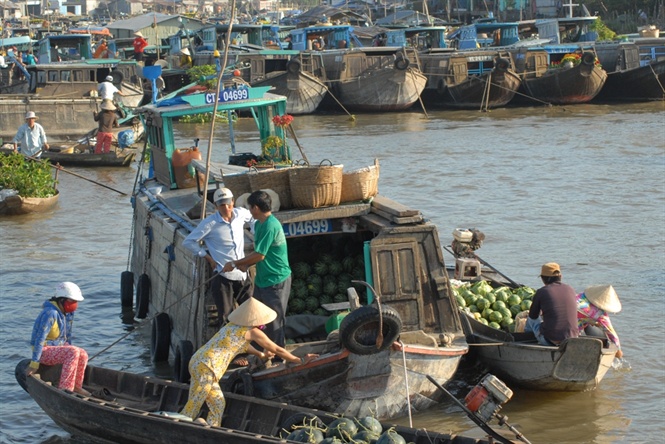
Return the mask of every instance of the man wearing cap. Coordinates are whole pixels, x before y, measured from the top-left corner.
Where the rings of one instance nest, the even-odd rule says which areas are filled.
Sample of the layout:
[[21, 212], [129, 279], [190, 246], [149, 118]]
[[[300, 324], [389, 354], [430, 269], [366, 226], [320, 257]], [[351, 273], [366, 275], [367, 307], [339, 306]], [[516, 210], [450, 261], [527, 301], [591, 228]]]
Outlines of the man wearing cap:
[[561, 282], [561, 271], [558, 263], [545, 263], [541, 269], [541, 278], [545, 286], [538, 289], [533, 298], [528, 317], [525, 331], [532, 331], [540, 345], [556, 346], [566, 339], [578, 337], [577, 312], [577, 303], [576, 294], [573, 288], [567, 284]]
[[266, 327], [266, 333], [269, 338], [282, 348], [285, 344], [284, 321], [290, 292], [292, 276], [288, 260], [288, 251], [284, 231], [280, 222], [272, 213], [272, 200], [269, 194], [264, 191], [255, 191], [247, 198], [247, 204], [252, 215], [256, 220], [255, 226], [254, 251], [242, 260], [226, 262], [222, 271], [228, 271], [236, 269], [246, 270], [250, 266], [256, 264], [256, 274], [254, 282], [254, 297], [262, 302], [277, 312], [277, 318]]
[[114, 101], [114, 95], [117, 94], [122, 96], [123, 94], [121, 92], [113, 83], [114, 78], [110, 75], [108, 75], [103, 82], [100, 83], [97, 88], [99, 96], [102, 100], [109, 100]]
[[[217, 274], [211, 281], [212, 295], [218, 310], [219, 319], [223, 322], [227, 321], [229, 315], [234, 307], [234, 301], [241, 304], [252, 295], [252, 283], [245, 270], [234, 268], [227, 270], [222, 270], [224, 265], [244, 258], [244, 224], [255, 222], [250, 212], [245, 208], [235, 208], [233, 193], [227, 188], [221, 188], [215, 191], [213, 198], [217, 211], [206, 218], [187, 236], [183, 243], [184, 247], [206, 260]], [[203, 241], [204, 247], [200, 246]]]
[[99, 122], [98, 130], [96, 138], [95, 154], [109, 153], [113, 138], [112, 128], [119, 126], [116, 114], [115, 113], [116, 108], [110, 100], [103, 100], [100, 107], [102, 111], [98, 113], [93, 111], [93, 117], [95, 121]]
[[36, 123], [37, 117], [33, 111], [27, 112], [25, 117], [26, 123], [20, 126], [13, 140], [14, 150], [19, 152], [25, 156], [39, 158], [43, 150], [48, 151], [49, 147], [44, 129], [40, 124]]
[[579, 333], [585, 332], [587, 336], [595, 336], [606, 337], [618, 347], [615, 357], [622, 358], [623, 354], [618, 335], [612, 325], [609, 315], [611, 313], [619, 313], [622, 308], [621, 303], [612, 285], [595, 285], [586, 288], [584, 292], [577, 295], [577, 302], [578, 306], [577, 310], [578, 328]]
[[134, 33], [135, 38], [133, 42], [134, 56], [135, 60], [139, 62], [143, 61], [144, 51], [148, 44], [147, 40], [144, 38], [142, 33], [139, 31]]

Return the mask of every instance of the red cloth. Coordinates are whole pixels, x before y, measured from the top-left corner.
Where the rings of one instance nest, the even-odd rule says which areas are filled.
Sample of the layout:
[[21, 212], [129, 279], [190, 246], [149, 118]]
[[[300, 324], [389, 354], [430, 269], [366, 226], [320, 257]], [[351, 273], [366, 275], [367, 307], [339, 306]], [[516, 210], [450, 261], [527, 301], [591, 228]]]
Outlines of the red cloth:
[[148, 42], [142, 37], [135, 37], [135, 38], [133, 42], [134, 52], [137, 53], [143, 53], [146, 46], [148, 46]]
[[110, 152], [110, 150], [113, 138], [113, 134], [111, 133], [98, 132], [96, 137], [97, 139], [95, 149], [95, 154], [108, 153]]

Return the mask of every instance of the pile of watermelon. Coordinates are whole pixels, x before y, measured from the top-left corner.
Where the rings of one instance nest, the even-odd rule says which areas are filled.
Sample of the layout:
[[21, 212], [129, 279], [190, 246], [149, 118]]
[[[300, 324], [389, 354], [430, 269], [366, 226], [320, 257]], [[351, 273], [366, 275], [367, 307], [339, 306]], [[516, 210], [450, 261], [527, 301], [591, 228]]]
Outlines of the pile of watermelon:
[[286, 315], [299, 314], [311, 314], [325, 316], [331, 314], [320, 305], [348, 301], [347, 288], [355, 286], [360, 297], [364, 295], [364, 287], [352, 284], [351, 280], [365, 280], [365, 268], [363, 254], [345, 256], [341, 260], [331, 254], [323, 254], [313, 263], [301, 261], [291, 265], [293, 276], [287, 311]]
[[393, 427], [384, 430], [380, 422], [371, 416], [360, 418], [339, 418], [330, 423], [327, 427], [315, 420], [309, 422], [305, 421], [302, 426], [296, 425], [291, 427], [292, 431], [286, 437], [286, 439], [298, 442], [321, 444], [343, 444], [347, 443], [362, 444], [406, 444], [406, 440], [402, 436], [397, 433]]
[[479, 281], [472, 284], [467, 282], [453, 287], [457, 303], [460, 309], [469, 313], [479, 321], [496, 329], [506, 329], [510, 332], [514, 332], [514, 320], [516, 315], [523, 311], [529, 310], [535, 290], [530, 287], [524, 286], [512, 289], [506, 286], [495, 288], [486, 281]]

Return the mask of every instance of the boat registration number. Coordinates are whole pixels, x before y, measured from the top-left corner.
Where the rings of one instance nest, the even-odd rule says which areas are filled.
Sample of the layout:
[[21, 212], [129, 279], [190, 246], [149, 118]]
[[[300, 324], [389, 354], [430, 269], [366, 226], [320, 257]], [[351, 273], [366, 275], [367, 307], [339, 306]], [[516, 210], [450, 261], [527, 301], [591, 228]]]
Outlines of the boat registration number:
[[[221, 91], [219, 95], [218, 102], [222, 103], [225, 102], [230, 102], [234, 101], [245, 100], [249, 98], [249, 91], [245, 86], [240, 88], [227, 88]], [[207, 93], [205, 99], [206, 103], [210, 104], [215, 102], [215, 93]]]
[[321, 219], [319, 220], [313, 220], [296, 222], [284, 223], [283, 227], [286, 237], [292, 237], [310, 235], [324, 233], [329, 233], [333, 231], [333, 222], [329, 219]]

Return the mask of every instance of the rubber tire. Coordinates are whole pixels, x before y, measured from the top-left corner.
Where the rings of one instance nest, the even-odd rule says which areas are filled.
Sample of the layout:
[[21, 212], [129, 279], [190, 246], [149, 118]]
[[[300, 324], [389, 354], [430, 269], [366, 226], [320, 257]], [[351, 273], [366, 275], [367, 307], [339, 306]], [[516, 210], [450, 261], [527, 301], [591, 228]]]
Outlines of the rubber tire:
[[175, 350], [174, 367], [174, 379], [178, 382], [185, 383], [189, 383], [191, 378], [189, 370], [189, 364], [194, 352], [193, 344], [188, 340], [182, 340], [178, 342]]
[[310, 426], [310, 422], [313, 427], [320, 429], [325, 429], [325, 425], [316, 415], [309, 413], [295, 413], [284, 420], [280, 425], [279, 436], [281, 439], [285, 439], [289, 434], [293, 432], [292, 426], [301, 426], [305, 425]]
[[133, 307], [134, 289], [134, 274], [129, 271], [125, 271], [121, 273], [121, 307]]
[[594, 54], [591, 52], [584, 52], [581, 59], [581, 63], [586, 65], [589, 66], [594, 66], [596, 58]]
[[405, 70], [409, 67], [410, 63], [410, 61], [404, 57], [398, 56], [395, 61], [394, 64], [395, 69], [400, 70]]
[[247, 369], [240, 369], [230, 374], [230, 375], [224, 384], [223, 391], [252, 397], [254, 394], [254, 388], [251, 375]]
[[364, 306], [353, 311], [346, 316], [342, 321], [339, 328], [341, 345], [352, 353], [360, 355], [368, 355], [378, 353], [389, 348], [399, 336], [402, 328], [402, 322], [398, 313], [392, 308], [388, 306], [382, 306], [383, 324], [383, 342], [380, 348], [376, 348], [376, 340], [379, 321], [379, 312], [377, 306]]
[[287, 71], [292, 74], [296, 74], [300, 72], [301, 70], [301, 65], [300, 61], [296, 59], [291, 59], [287, 64]]
[[168, 360], [170, 344], [171, 330], [171, 322], [168, 314], [161, 312], [152, 321], [151, 348], [151, 358], [153, 362], [163, 362]]
[[503, 58], [498, 58], [494, 66], [496, 70], [502, 72], [506, 72], [510, 67], [510, 62], [507, 60]]
[[124, 75], [121, 71], [117, 70], [113, 70], [110, 74], [113, 78], [113, 82], [112, 82], [114, 85], [118, 85], [122, 83], [124, 79]]
[[143, 274], [138, 277], [136, 296], [136, 318], [143, 319], [147, 316], [149, 305], [151, 284], [150, 286], [150, 279], [147, 274]]

